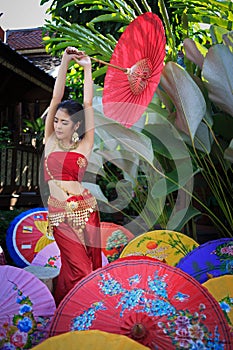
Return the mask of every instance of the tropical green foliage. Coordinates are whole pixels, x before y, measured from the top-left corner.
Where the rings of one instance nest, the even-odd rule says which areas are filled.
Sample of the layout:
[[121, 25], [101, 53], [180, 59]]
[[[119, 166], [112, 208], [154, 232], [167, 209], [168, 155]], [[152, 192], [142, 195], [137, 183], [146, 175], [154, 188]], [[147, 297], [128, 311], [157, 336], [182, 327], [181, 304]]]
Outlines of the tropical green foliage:
[[[232, 188], [232, 159], [223, 157], [225, 153], [230, 154], [230, 145], [232, 134], [226, 132], [226, 124], [229, 131], [233, 129], [233, 104], [232, 86], [233, 68], [232, 64], [233, 60], [233, 56], [228, 47], [222, 44], [218, 44], [211, 47], [204, 58], [191, 39], [185, 39], [184, 46], [187, 50], [186, 54], [193, 62], [196, 66], [202, 62], [201, 66], [195, 71], [199, 74], [187, 75], [187, 71], [171, 61], [166, 65], [161, 78], [161, 86], [172, 100], [174, 104], [176, 113], [174, 123], [181, 132], [184, 140], [189, 146], [190, 152], [193, 162], [200, 170], [204, 181], [207, 198], [196, 197], [195, 191], [193, 197], [199, 203], [198, 208], [202, 207], [202, 211], [211, 218], [219, 229], [227, 235], [231, 235], [231, 229], [233, 225], [232, 208], [233, 189]], [[209, 198], [215, 203], [214, 207], [210, 205]]]
[[232, 1], [210, 0], [170, 0], [169, 2], [171, 7], [176, 10], [173, 13], [174, 16], [180, 18], [187, 23], [189, 23], [190, 29], [193, 23], [200, 24], [215, 25], [229, 31], [233, 30], [233, 22], [232, 24], [233, 16], [233, 12], [232, 14], [233, 6]]
[[[115, 185], [116, 199], [110, 201], [97, 184], [86, 184], [103, 205], [102, 209], [110, 213], [119, 210], [131, 221], [131, 213], [127, 209], [130, 205], [141, 219], [133, 222], [140, 226], [142, 231], [153, 228], [157, 223], [164, 228], [180, 230], [193, 218], [201, 214], [211, 219], [223, 236], [232, 236], [233, 219], [232, 210], [232, 178], [233, 174], [232, 165], [233, 144], [232, 137], [233, 112], [232, 32], [228, 31], [232, 19], [231, 2], [211, 1], [169, 1], [174, 10], [172, 19], [163, 0], [158, 0], [158, 6], [164, 23], [167, 39], [167, 56], [159, 87], [148, 109], [137, 124], [128, 129], [104, 117], [101, 108], [101, 96], [95, 99], [97, 134], [95, 148], [89, 167], [89, 172], [104, 178], [108, 181], [112, 179], [111, 174], [106, 171], [106, 162], [110, 162], [121, 170], [121, 180], [110, 184], [112, 189]], [[150, 10], [146, 2], [142, 1], [140, 12], [136, 2], [130, 0], [122, 2], [118, 0], [109, 1], [105, 0], [92, 1], [76, 0], [66, 6], [85, 5], [85, 11], [104, 10], [104, 14], [96, 17], [85, 25], [70, 22], [62, 18], [57, 19], [56, 24], [48, 23], [47, 28], [56, 36], [46, 37], [47, 49], [55, 53], [70, 45], [84, 49], [87, 54], [108, 62], [116, 44], [119, 33], [135, 18], [142, 12]], [[107, 23], [115, 21], [119, 24], [119, 32], [103, 35], [94, 27], [98, 23]], [[107, 68], [95, 66], [94, 79], [104, 74]], [[201, 177], [204, 188], [197, 188], [197, 180]], [[200, 23], [211, 24], [209, 28], [203, 28]], [[184, 60], [179, 60], [179, 54], [184, 55]], [[203, 197], [199, 190], [206, 192]]]
[[29, 131], [34, 139], [35, 139], [35, 146], [41, 153], [43, 150], [43, 143], [44, 133], [45, 127], [43, 119], [40, 117], [32, 121], [25, 119], [24, 121], [25, 127], [24, 132], [28, 132]]

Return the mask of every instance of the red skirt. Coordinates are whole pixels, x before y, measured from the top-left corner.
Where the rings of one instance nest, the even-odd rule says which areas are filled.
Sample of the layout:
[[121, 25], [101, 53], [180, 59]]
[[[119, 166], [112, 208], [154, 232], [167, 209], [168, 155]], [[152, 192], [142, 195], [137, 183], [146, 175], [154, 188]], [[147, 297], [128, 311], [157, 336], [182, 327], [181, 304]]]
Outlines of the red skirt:
[[56, 198], [50, 197], [48, 203], [49, 223], [53, 230], [54, 237], [60, 250], [61, 258], [61, 268], [60, 273], [54, 285], [54, 296], [57, 306], [74, 285], [80, 280], [94, 270], [102, 266], [101, 252], [100, 223], [99, 214], [96, 201], [89, 191], [85, 190], [81, 195], [71, 197], [64, 201], [58, 201]]

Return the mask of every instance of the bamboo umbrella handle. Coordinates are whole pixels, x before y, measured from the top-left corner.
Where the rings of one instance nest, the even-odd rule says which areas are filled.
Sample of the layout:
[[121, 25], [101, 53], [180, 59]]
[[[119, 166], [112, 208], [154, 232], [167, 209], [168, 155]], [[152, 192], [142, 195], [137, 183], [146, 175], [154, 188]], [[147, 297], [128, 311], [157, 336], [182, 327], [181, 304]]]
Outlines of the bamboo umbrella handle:
[[[91, 60], [92, 60], [101, 64], [103, 64], [111, 67], [122, 71], [126, 73], [129, 73], [129, 69], [127, 68], [120, 67], [109, 63], [93, 57], [89, 56]], [[78, 50], [76, 48], [68, 47], [66, 50], [68, 54], [77, 53], [75, 54], [79, 53], [82, 57], [87, 56], [84, 52], [78, 52]]]
[[126, 73], [128, 72], [128, 68], [125, 68], [117, 66], [101, 60], [93, 57], [89, 56], [91, 60], [95, 61], [100, 63], [111, 67], [122, 71]]

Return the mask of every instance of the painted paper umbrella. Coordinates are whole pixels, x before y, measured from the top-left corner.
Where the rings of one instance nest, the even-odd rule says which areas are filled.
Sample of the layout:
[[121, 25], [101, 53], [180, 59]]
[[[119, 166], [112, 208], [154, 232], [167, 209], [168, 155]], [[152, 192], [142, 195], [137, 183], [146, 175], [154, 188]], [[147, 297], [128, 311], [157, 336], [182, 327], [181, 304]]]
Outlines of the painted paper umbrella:
[[6, 242], [8, 251], [15, 264], [20, 267], [24, 267], [30, 265], [36, 254], [47, 245], [54, 242], [54, 238], [51, 234], [47, 232], [48, 221], [47, 217], [48, 213], [47, 209], [43, 208], [35, 208], [24, 212], [17, 216], [11, 223], [7, 231]]
[[176, 267], [178, 267], [195, 278], [202, 284], [210, 278], [216, 277], [227, 274], [233, 274], [233, 238], [220, 238], [222, 239], [213, 240], [202, 244], [180, 260]]
[[34, 259], [32, 260], [31, 265], [39, 266], [56, 268], [60, 269], [61, 267], [61, 262], [60, 251], [55, 241], [51, 242], [53, 243], [47, 245], [42, 249], [38, 252]]
[[52, 295], [44, 283], [39, 280], [32, 274], [24, 270], [17, 267], [4, 265], [6, 266], [0, 266], [0, 279], [1, 283], [0, 296], [0, 349], [29, 349], [36, 345], [48, 337], [48, 333], [50, 326], [51, 320], [56, 309], [54, 300]]
[[162, 22], [156, 14], [148, 12], [139, 16], [128, 25], [118, 41], [111, 58], [110, 63], [113, 67], [109, 66], [105, 78], [103, 96], [103, 108], [106, 116], [119, 122], [127, 127], [132, 126], [141, 116], [152, 99], [160, 80], [160, 76], [164, 65], [165, 49], [166, 41]]
[[116, 350], [143, 350], [150, 349], [141, 344], [125, 336], [96, 330], [90, 330], [88, 331], [76, 331], [70, 332], [49, 338], [42, 343], [38, 345], [33, 349], [38, 350], [62, 350], [66, 349], [73, 350], [88, 350], [92, 349], [99, 350], [107, 349]]
[[220, 306], [223, 311], [223, 312], [232, 331], [233, 333], [233, 275], [224, 275], [218, 277], [212, 278], [203, 283], [203, 286], [205, 286], [213, 296], [219, 303]]
[[109, 222], [100, 222], [101, 237], [102, 251], [107, 258], [110, 263], [118, 258], [119, 258], [120, 254], [129, 241], [135, 237], [132, 232], [125, 228], [124, 226]]
[[56, 311], [50, 330], [50, 337], [72, 331], [94, 330], [94, 329], [127, 336], [152, 349], [199, 349], [216, 348], [232, 349], [232, 337], [229, 326], [218, 303], [208, 291], [194, 279], [179, 269], [147, 257], [132, 257], [119, 259], [93, 272], [78, 282], [62, 301]]
[[133, 256], [131, 255], [142, 256], [147, 256], [158, 259], [172, 266], [176, 266], [180, 259], [186, 255], [192, 250], [199, 245], [196, 241], [186, 235], [179, 232], [167, 230], [156, 230], [142, 234], [131, 240], [123, 250], [120, 257]]

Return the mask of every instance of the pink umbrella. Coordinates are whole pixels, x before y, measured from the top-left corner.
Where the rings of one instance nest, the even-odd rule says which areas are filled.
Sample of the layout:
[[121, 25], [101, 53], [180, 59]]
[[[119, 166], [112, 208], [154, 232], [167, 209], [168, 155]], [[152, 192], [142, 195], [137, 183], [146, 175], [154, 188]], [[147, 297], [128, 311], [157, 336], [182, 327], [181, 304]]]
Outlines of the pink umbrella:
[[3, 266], [0, 266], [0, 279], [1, 283], [0, 298], [0, 349], [29, 349], [41, 342], [48, 337], [48, 333], [50, 326], [51, 320], [54, 314], [56, 308], [53, 296], [43, 282], [42, 282], [32, 274], [22, 269], [12, 266], [7, 265]]
[[41, 250], [40, 250], [32, 261], [31, 265], [47, 267], [58, 268], [60, 269], [61, 268], [61, 264], [60, 251], [55, 241], [52, 243], [46, 246]]

